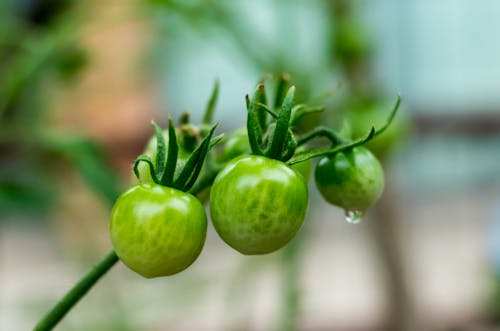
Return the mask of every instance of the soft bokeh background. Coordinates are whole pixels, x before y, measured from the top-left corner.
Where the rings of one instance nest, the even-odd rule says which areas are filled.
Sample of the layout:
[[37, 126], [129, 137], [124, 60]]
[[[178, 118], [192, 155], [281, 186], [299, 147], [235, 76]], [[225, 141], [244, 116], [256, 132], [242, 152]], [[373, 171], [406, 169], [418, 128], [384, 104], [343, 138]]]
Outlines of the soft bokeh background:
[[397, 330], [500, 330], [500, 43], [498, 39], [500, 4], [497, 0], [404, 0], [295, 0], [287, 1], [161, 0], [139, 1], [0, 0], [0, 330], [27, 330], [95, 263], [111, 249], [107, 229], [110, 207], [120, 191], [131, 184], [131, 165], [152, 132], [149, 122], [153, 118], [164, 125], [167, 114], [177, 115], [188, 109], [199, 122], [215, 78], [220, 80], [221, 88], [216, 118], [220, 121], [219, 132], [228, 132], [244, 124], [245, 114], [244, 99], [264, 73], [289, 72], [304, 100], [336, 87], [336, 94], [327, 101], [327, 115], [313, 120], [341, 128], [355, 114], [386, 114], [399, 92], [405, 100], [386, 147], [372, 146], [383, 160], [388, 184], [384, 196], [359, 225], [346, 224], [342, 211], [323, 202], [311, 184], [310, 210], [306, 224], [291, 244], [281, 251], [262, 257], [244, 257], [226, 246], [210, 227], [205, 249], [192, 267], [174, 277], [146, 280], [117, 264], [60, 324], [59, 330]]

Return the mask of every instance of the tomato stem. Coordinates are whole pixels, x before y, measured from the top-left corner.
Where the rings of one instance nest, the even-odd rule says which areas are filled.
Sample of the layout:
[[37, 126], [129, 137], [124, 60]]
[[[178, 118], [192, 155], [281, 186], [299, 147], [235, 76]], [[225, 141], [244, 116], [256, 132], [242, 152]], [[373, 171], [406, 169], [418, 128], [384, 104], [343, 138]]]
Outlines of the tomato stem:
[[38, 322], [33, 331], [44, 331], [53, 329], [57, 324], [88, 291], [95, 283], [115, 265], [118, 260], [118, 257], [114, 251], [111, 251], [102, 261], [97, 264], [82, 278], [73, 287], [44, 317]]
[[376, 131], [374, 136], [377, 136], [381, 134], [389, 127], [393, 120], [398, 110], [401, 103], [401, 97], [399, 94], [395, 103], [387, 120], [383, 127], [379, 129]]
[[301, 137], [298, 141], [298, 147], [316, 138], [321, 137], [327, 138], [331, 142], [333, 147], [347, 143], [348, 142], [341, 137], [333, 130], [327, 127], [321, 126], [313, 130]]
[[314, 150], [299, 154], [287, 162], [288, 165], [292, 165], [298, 163], [303, 162], [316, 157], [331, 155], [348, 150], [353, 148], [364, 144], [374, 138], [376, 132], [374, 127], [372, 127], [368, 134], [364, 137], [349, 143], [338, 146], [334, 148], [323, 150]]
[[[45, 331], [52, 330], [62, 319], [76, 304], [97, 282], [104, 275], [114, 266], [119, 259], [114, 250], [112, 250], [103, 260], [98, 263], [67, 292], [61, 300], [49, 311], [41, 318], [33, 330], [36, 331]], [[137, 175], [137, 166], [140, 161], [147, 162], [152, 169], [154, 168], [151, 161], [147, 156], [137, 158], [134, 169]], [[207, 183], [202, 177], [202, 185], [193, 188], [190, 192], [195, 195], [205, 188]], [[222, 139], [222, 136], [217, 136], [208, 143], [208, 148], [212, 147]], [[218, 169], [215, 169], [206, 176], [213, 179], [218, 171]], [[153, 170], [151, 174], [154, 179], [155, 177]], [[212, 133], [215, 130], [216, 124], [213, 128]]]

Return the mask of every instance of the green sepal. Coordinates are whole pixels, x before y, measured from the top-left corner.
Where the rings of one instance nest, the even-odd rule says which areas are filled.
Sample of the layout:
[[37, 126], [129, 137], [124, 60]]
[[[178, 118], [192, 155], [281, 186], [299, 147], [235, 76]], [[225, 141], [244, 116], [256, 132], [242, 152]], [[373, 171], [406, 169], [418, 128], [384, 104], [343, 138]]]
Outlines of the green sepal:
[[259, 123], [259, 121], [256, 110], [256, 105], [258, 102], [260, 91], [264, 88], [262, 84], [259, 84], [251, 100], [248, 104], [247, 121], [247, 131], [252, 154], [257, 155], [263, 155], [264, 153], [262, 149], [263, 129]]
[[[198, 175], [205, 157], [208, 151], [208, 147], [210, 146], [210, 140], [218, 124], [214, 124], [206, 137], [202, 141], [195, 149], [190, 156], [181, 172], [178, 177], [174, 181], [172, 187], [185, 191], [189, 190], [189, 188], [186, 189], [187, 183], [189, 183], [194, 174], [198, 167], [199, 168], [198, 172], [194, 175], [196, 175], [194, 181]], [[201, 165], [198, 166], [199, 162]]]
[[[222, 139], [223, 135], [220, 135], [212, 139], [207, 143], [205, 145], [199, 159], [193, 172], [188, 181], [184, 186], [183, 191], [188, 191], [192, 188], [199, 176], [207, 155], [208, 151], [214, 146]], [[210, 138], [213, 134], [213, 131], [210, 131], [208, 136], [206, 137]]]
[[284, 148], [287, 142], [288, 130], [290, 125], [290, 121], [291, 113], [295, 90], [295, 86], [291, 86], [288, 91], [283, 102], [281, 111], [276, 122], [276, 126], [272, 137], [270, 147], [266, 150], [265, 155], [271, 158], [276, 159], [281, 159], [281, 155]]
[[287, 139], [287, 144], [285, 149], [281, 156], [280, 160], [288, 160], [294, 156], [298, 144], [290, 127]]
[[274, 109], [279, 109], [280, 105], [282, 105], [285, 95], [285, 90], [286, 92], [289, 85], [290, 79], [290, 78], [288, 74], [282, 74], [279, 78], [278, 82], [277, 83], [276, 91], [274, 101]]
[[152, 162], [150, 157], [146, 155], [141, 155], [135, 160], [133, 168], [134, 173], [138, 180], [140, 180], [140, 176], [138, 168], [139, 163], [141, 162], [145, 162], [148, 164], [150, 172], [151, 177], [155, 183], [159, 184], [160, 182], [156, 174], [155, 168]]
[[156, 151], [157, 155], [156, 160], [156, 169], [155, 167], [157, 178], [162, 178], [165, 166], [165, 143], [161, 128], [159, 127], [155, 121], [152, 121], [151, 123], [154, 129], [156, 137], [157, 143], [157, 147]]
[[267, 98], [265, 89], [265, 85], [262, 83], [260, 83], [257, 88], [257, 90], [252, 101], [254, 104], [255, 109], [254, 110], [256, 113], [259, 125], [260, 125], [262, 131], [266, 131], [268, 124], [267, 116], [267, 112], [265, 108], [262, 106], [267, 105]]
[[305, 105], [298, 105], [294, 107], [293, 107], [292, 111], [291, 120], [291, 126], [295, 126], [298, 125], [304, 116], [311, 114], [322, 112], [325, 110], [325, 106], [309, 107]]
[[161, 184], [167, 186], [171, 186], [173, 182], [174, 175], [177, 163], [179, 146], [178, 146], [176, 134], [174, 125], [171, 117], [169, 117], [168, 122], [168, 130], [169, 140], [168, 153], [166, 161], [165, 170], [161, 177]]
[[277, 119], [279, 116], [276, 112], [271, 109], [266, 105], [259, 102], [256, 105], [262, 110], [263, 110], [273, 117], [275, 119]]
[[211, 124], [213, 117], [215, 106], [217, 102], [219, 93], [219, 82], [220, 81], [216, 80], [209, 100], [207, 104], [207, 106], [205, 110], [202, 122], [204, 124]]

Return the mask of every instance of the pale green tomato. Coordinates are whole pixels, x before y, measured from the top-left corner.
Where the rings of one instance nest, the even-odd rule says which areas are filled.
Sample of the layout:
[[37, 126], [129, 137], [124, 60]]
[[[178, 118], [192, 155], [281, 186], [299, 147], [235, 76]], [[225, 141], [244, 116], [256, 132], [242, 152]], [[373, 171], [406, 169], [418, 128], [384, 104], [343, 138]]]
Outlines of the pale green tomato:
[[325, 200], [331, 204], [342, 208], [348, 211], [364, 211], [378, 200], [383, 191], [384, 185], [384, 173], [379, 161], [369, 150], [361, 146], [348, 151], [337, 153], [332, 156], [322, 158], [315, 167], [315, 181], [318, 189]]
[[283, 162], [260, 156], [249, 155], [233, 159], [219, 172], [212, 186], [210, 198], [210, 208], [212, 221], [217, 232], [226, 243], [241, 253], [249, 255], [270, 253], [282, 247], [292, 239], [303, 223], [306, 214], [308, 203], [308, 193], [307, 186], [302, 176], [291, 169]]
[[116, 253], [124, 264], [134, 271], [147, 278], [171, 275], [180, 272], [192, 264], [200, 254], [205, 241], [207, 226], [206, 212], [200, 202], [192, 195], [175, 189], [155, 184], [140, 184], [130, 188], [119, 197], [112, 210], [110, 222], [110, 229], [111, 239]]

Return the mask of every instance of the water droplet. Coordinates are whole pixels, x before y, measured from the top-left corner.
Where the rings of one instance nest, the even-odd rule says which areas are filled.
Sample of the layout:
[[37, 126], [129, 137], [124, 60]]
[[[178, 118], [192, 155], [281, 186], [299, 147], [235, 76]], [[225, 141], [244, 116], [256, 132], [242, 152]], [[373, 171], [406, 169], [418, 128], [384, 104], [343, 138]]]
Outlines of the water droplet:
[[363, 217], [363, 212], [358, 210], [345, 210], [345, 219], [348, 223], [353, 224], [357, 224], [361, 222]]

